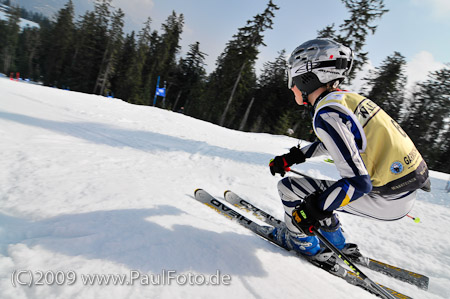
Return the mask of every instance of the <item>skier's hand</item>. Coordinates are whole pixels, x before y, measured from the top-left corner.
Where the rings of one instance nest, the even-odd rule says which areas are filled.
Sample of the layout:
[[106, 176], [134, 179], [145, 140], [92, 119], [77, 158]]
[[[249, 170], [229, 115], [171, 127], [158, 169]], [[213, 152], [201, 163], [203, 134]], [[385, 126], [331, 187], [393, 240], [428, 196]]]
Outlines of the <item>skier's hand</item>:
[[283, 178], [286, 172], [286, 171], [290, 171], [289, 165], [283, 156], [277, 156], [273, 159], [271, 159], [269, 165], [271, 174], [274, 175], [277, 173], [279, 173]]
[[319, 208], [318, 203], [318, 199], [319, 193], [315, 192], [307, 196], [302, 203], [295, 208], [292, 213], [292, 221], [293, 225], [303, 232], [308, 235], [314, 235], [312, 229], [313, 227], [318, 228], [321, 226], [320, 221], [330, 217], [333, 215], [333, 212], [324, 211]]
[[291, 171], [289, 167], [295, 164], [303, 163], [305, 160], [305, 156], [299, 147], [291, 147], [290, 152], [281, 156], [277, 156], [271, 160], [269, 164], [270, 170], [272, 175], [274, 175], [278, 173], [283, 177], [287, 171]]

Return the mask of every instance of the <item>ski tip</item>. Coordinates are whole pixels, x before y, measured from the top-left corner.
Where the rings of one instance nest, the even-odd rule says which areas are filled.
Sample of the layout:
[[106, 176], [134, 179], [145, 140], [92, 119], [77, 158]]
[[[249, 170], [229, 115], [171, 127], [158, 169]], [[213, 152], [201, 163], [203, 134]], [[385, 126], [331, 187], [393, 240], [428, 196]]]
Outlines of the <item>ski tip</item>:
[[200, 188], [197, 188], [196, 190], [195, 188], [194, 195], [199, 191], [203, 189]]
[[230, 190], [226, 190], [224, 191], [224, 195], [225, 197], [227, 193], [232, 191]]

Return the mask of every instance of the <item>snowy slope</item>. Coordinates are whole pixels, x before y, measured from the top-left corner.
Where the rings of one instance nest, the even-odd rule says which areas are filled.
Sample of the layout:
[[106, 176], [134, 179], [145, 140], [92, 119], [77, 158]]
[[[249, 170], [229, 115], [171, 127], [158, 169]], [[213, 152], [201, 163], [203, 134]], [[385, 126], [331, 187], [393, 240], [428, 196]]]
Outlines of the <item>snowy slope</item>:
[[[31, 28], [38, 28], [40, 27], [38, 23], [28, 20], [21, 18], [20, 17], [19, 24], [19, 25], [21, 29], [22, 30], [28, 27]], [[5, 7], [3, 4], [1, 8], [0, 6], [0, 20], [4, 20], [7, 21], [9, 17], [8, 13], [7, 13], [3, 10]]]
[[[227, 188], [235, 191], [281, 218], [283, 210], [275, 188], [280, 177], [271, 177], [267, 166], [269, 159], [288, 150], [298, 141], [289, 137], [233, 131], [179, 114], [151, 107], [134, 106], [119, 100], [0, 79], [0, 298], [353, 298], [376, 298], [368, 293], [322, 271], [250, 233], [243, 228], [193, 200], [193, 191], [200, 186], [219, 198]], [[415, 298], [450, 298], [450, 195], [443, 190], [449, 175], [433, 172], [433, 193], [421, 193], [411, 214], [423, 220], [419, 225], [408, 219], [392, 222], [377, 222], [346, 215], [340, 215], [349, 240], [359, 243], [363, 252], [371, 256], [431, 276], [430, 288], [427, 292], [367, 270], [369, 277]], [[149, 285], [143, 280], [136, 280], [133, 285], [85, 285], [82, 280], [86, 275], [109, 274], [161, 277], [169, 272], [181, 280]], [[334, 166], [318, 158], [296, 167], [301, 171], [323, 178], [338, 178]], [[183, 278], [216, 275], [218, 270], [221, 278], [232, 278], [218, 285], [197, 285], [183, 284]], [[42, 272], [50, 282], [53, 274], [59, 274], [59, 280], [51, 285], [35, 285]], [[30, 276], [35, 279], [30, 287], [17, 284], [30, 282]]]

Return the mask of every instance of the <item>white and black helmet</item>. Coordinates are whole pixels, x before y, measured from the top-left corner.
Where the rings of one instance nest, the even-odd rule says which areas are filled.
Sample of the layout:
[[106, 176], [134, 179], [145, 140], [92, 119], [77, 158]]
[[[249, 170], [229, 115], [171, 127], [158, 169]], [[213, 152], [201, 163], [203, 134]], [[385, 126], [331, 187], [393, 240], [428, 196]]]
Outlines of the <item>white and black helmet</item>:
[[311, 93], [318, 88], [336, 80], [340, 83], [347, 77], [351, 70], [353, 62], [353, 51], [349, 48], [338, 43], [330, 39], [324, 39], [320, 38], [307, 41], [302, 44], [295, 49], [288, 60], [288, 88], [292, 88], [295, 84], [299, 90], [306, 95]]

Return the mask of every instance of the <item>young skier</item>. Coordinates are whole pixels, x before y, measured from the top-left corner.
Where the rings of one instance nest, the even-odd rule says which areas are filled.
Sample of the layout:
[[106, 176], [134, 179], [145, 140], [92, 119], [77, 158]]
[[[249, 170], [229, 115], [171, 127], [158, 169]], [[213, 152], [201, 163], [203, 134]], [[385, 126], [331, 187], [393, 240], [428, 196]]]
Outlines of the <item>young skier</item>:
[[285, 211], [285, 222], [288, 229], [274, 229], [271, 236], [291, 248], [329, 266], [334, 264], [336, 258], [318, 240], [312, 232], [311, 227], [320, 228], [321, 233], [338, 248], [355, 260], [361, 257], [357, 246], [346, 242], [340, 223], [334, 211], [341, 211], [368, 218], [389, 221], [402, 218], [412, 209], [416, 196], [416, 190], [420, 188], [425, 190], [430, 188], [427, 165], [413, 143], [400, 126], [372, 101], [356, 93], [339, 90], [338, 85], [349, 75], [353, 61], [353, 53], [351, 49], [329, 39], [315, 39], [303, 43], [294, 50], [288, 61], [288, 86], [294, 93], [296, 102], [301, 105], [307, 102], [312, 106], [314, 131], [319, 141], [304, 147], [292, 147], [288, 153], [274, 158], [269, 164], [272, 175], [279, 173], [282, 177], [291, 165], [304, 162], [308, 158], [326, 154], [331, 156], [342, 178], [337, 181], [313, 179], [308, 177], [286, 177], [279, 182], [278, 189]]

